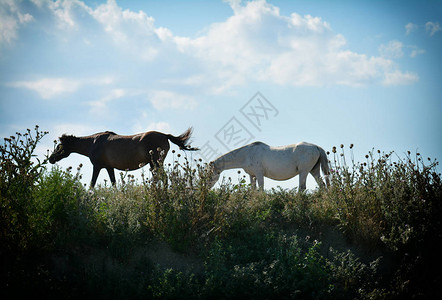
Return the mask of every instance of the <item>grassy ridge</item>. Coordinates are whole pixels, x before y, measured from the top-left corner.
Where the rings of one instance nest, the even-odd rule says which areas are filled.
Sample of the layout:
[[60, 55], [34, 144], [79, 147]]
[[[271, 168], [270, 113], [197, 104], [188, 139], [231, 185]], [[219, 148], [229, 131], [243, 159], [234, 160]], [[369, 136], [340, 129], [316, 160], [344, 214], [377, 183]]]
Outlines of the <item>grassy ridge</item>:
[[438, 271], [440, 266], [442, 187], [436, 161], [425, 159], [419, 154], [399, 157], [392, 153], [370, 152], [362, 163], [355, 163], [350, 149], [350, 159], [345, 155], [343, 146], [329, 154], [333, 174], [331, 187], [307, 193], [277, 189], [264, 192], [252, 191], [242, 178], [237, 185], [228, 181], [215, 190], [208, 189], [208, 169], [199, 162], [190, 162], [174, 153], [175, 164], [166, 167], [157, 180], [143, 178], [140, 183], [128, 174], [121, 174], [117, 187], [100, 186], [91, 192], [80, 183], [81, 165], [76, 171], [57, 168], [48, 169], [45, 161], [34, 160], [33, 153], [37, 144], [47, 134], [37, 129], [5, 139], [1, 147], [0, 190], [1, 296], [45, 295], [54, 297], [143, 298], [247, 298], [350, 299], [357, 298], [382, 299], [435, 296], [440, 293], [436, 284], [442, 281]]

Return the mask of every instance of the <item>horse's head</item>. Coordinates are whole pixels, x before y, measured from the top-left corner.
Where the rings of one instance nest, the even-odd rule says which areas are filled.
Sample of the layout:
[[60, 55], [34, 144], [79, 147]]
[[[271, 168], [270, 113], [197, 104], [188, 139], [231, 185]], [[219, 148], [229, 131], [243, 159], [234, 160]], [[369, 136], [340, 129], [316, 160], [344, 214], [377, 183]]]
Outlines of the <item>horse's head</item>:
[[210, 162], [209, 165], [210, 177], [208, 185], [211, 187], [212, 187], [215, 185], [219, 178], [221, 173], [221, 170], [217, 167], [215, 162]]
[[60, 143], [55, 147], [55, 149], [49, 158], [49, 162], [52, 164], [61, 160], [67, 157], [71, 154], [70, 145], [70, 136], [62, 135], [59, 139]]

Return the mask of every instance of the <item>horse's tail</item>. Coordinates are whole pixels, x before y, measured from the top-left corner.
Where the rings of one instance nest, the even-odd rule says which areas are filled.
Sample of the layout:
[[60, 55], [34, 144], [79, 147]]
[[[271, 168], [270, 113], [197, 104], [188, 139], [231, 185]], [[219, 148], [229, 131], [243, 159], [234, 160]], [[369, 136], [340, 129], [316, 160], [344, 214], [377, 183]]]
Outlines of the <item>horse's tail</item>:
[[190, 145], [188, 144], [192, 134], [193, 128], [188, 128], [184, 133], [178, 136], [168, 135], [166, 135], [169, 140], [178, 146], [182, 150], [192, 151], [196, 151], [200, 149], [196, 148], [190, 147]]
[[330, 171], [328, 158], [326, 153], [325, 150], [318, 146], [319, 147], [317, 147], [320, 153], [320, 163], [322, 171], [324, 174], [326, 182], [326, 185], [329, 186], [330, 184], [329, 179]]

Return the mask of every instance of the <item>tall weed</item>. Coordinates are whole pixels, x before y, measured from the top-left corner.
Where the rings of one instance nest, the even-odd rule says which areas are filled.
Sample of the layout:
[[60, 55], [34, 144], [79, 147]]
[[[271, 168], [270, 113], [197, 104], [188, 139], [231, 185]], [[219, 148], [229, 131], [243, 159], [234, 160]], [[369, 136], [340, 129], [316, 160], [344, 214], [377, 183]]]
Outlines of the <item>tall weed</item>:
[[407, 244], [417, 242], [430, 232], [435, 232], [435, 227], [441, 227], [437, 217], [441, 210], [442, 188], [440, 176], [436, 169], [438, 162], [429, 158], [426, 165], [423, 158], [418, 152], [414, 159], [410, 157], [410, 153], [404, 158], [393, 159], [394, 153], [371, 152], [365, 156], [366, 161], [362, 163], [356, 163], [352, 160], [352, 165], [348, 166], [345, 161], [344, 151], [339, 155], [334, 147], [332, 166], [332, 186], [324, 195], [324, 201], [331, 203], [335, 206], [335, 215], [342, 229], [356, 239], [376, 246], [382, 243], [394, 251]]
[[32, 196], [39, 179], [44, 171], [44, 167], [46, 160], [41, 161], [34, 153], [38, 144], [48, 132], [42, 132], [37, 125], [34, 131], [28, 129], [24, 134], [17, 132], [15, 136], [4, 138], [3, 143], [0, 147], [0, 251], [12, 255], [26, 251], [29, 242], [32, 237], [32, 228], [29, 219], [33, 212]]

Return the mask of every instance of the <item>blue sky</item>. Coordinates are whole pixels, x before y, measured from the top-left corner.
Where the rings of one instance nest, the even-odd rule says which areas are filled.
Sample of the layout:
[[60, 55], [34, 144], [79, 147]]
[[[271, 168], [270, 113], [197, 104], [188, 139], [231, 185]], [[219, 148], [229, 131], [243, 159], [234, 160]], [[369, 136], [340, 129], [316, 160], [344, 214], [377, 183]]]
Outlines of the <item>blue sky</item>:
[[[441, 126], [442, 102], [441, 84], [442, 78], [442, 1], [147, 1], [86, 1], [70, 0], [58, 1], [40, 0], [24, 1], [0, 0], [0, 135], [4, 137], [37, 125], [50, 132], [38, 149], [40, 156], [53, 147], [53, 140], [64, 133], [80, 136], [108, 130], [123, 134], [132, 134], [153, 129], [178, 135], [190, 126], [194, 127], [193, 145], [205, 148], [203, 157], [209, 160], [249, 140], [259, 140], [271, 145], [284, 145], [304, 141], [315, 143], [328, 150], [337, 145], [355, 145], [355, 159], [360, 162], [372, 148], [388, 152], [395, 151], [401, 156], [409, 149], [440, 160], [442, 156]], [[84, 182], [90, 182], [91, 168], [88, 159], [74, 154], [59, 163], [64, 167], [83, 164]], [[297, 187], [297, 179], [281, 183], [266, 180], [266, 186]], [[230, 129], [240, 134], [233, 139], [225, 134]], [[314, 181], [310, 176], [307, 187], [315, 188]], [[108, 179], [104, 170], [98, 180]], [[237, 178], [236, 171], [225, 174]]]

